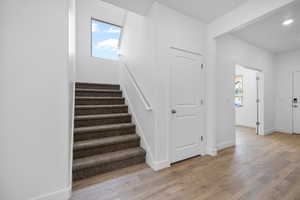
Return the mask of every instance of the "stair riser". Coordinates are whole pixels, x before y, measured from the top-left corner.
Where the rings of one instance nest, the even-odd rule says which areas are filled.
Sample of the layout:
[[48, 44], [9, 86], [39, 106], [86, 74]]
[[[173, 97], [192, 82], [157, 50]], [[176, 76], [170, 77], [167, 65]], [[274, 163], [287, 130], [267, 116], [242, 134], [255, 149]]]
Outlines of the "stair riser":
[[107, 89], [116, 90], [120, 90], [120, 86], [118, 85], [110, 85], [94, 84], [88, 84], [80, 83], [76, 83], [76, 88], [87, 89]]
[[89, 100], [76, 99], [75, 102], [76, 105], [118, 105], [126, 103], [124, 99], [108, 99], [110, 100], [104, 99], [100, 99], [102, 100], [96, 99], [92, 99], [94, 100], [88, 99]]
[[113, 130], [109, 130], [100, 132], [91, 132], [80, 134], [74, 134], [74, 140], [77, 141], [88, 140], [92, 139], [96, 139], [108, 137], [118, 136], [131, 134], [135, 134], [135, 127], [131, 127], [129, 128], [125, 128]]
[[131, 121], [131, 116], [123, 116], [125, 117], [120, 117], [96, 119], [80, 120], [75, 120], [75, 126], [76, 128], [79, 127], [93, 126], [100, 125], [112, 124], [125, 123], [130, 123]]
[[115, 108], [76, 108], [75, 111], [75, 115], [85, 115], [102, 114], [107, 114], [124, 113], [128, 113], [128, 107], [119, 107]]
[[85, 96], [101, 97], [122, 97], [122, 92], [99, 92], [83, 91], [77, 91], [75, 92], [76, 96], [82, 96], [85, 97], [83, 96], [87, 97]]
[[140, 144], [140, 139], [132, 141], [121, 143], [115, 144], [99, 147], [87, 149], [77, 150], [74, 151], [73, 156], [74, 154], [74, 159], [80, 158], [88, 156], [91, 156], [99, 154], [112, 152], [129, 148], [138, 147]]
[[137, 164], [144, 163], [145, 161], [145, 155], [141, 156], [139, 156], [129, 159], [111, 163], [97, 166], [99, 167], [89, 168], [85, 168], [87, 169], [73, 171], [73, 181], [76, 181], [82, 179], [87, 178], [98, 175], [104, 173], [109, 172], [114, 170], [123, 168], [131, 166]]

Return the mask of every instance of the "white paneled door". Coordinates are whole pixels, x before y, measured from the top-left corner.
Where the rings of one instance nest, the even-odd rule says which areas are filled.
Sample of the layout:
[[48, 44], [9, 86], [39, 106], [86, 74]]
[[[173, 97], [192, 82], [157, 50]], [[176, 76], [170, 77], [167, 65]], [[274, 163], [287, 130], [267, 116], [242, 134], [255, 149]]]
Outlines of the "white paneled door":
[[173, 51], [173, 62], [171, 66], [171, 107], [170, 111], [171, 115], [170, 131], [171, 141], [171, 159], [172, 163], [192, 157], [200, 154], [202, 150], [203, 138], [203, 125], [204, 127], [203, 116], [204, 112], [203, 105], [204, 104], [203, 97], [203, 91], [202, 56], [178, 51]]
[[300, 134], [300, 99], [300, 72], [294, 72], [293, 77], [293, 132], [297, 134]]

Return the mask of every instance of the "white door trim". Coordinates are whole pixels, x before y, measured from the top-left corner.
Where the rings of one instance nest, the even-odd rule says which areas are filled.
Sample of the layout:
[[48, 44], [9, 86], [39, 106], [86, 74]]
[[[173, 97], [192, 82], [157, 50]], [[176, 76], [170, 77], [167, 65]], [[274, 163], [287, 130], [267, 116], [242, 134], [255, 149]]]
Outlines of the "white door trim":
[[298, 134], [300, 133], [296, 133], [294, 123], [295, 125], [295, 121], [294, 110], [293, 105], [294, 91], [295, 87], [294, 83], [295, 73], [300, 73], [300, 71], [298, 70], [296, 71], [291, 72], [291, 89], [290, 102], [292, 119], [291, 122], [291, 134]]
[[264, 75], [263, 71], [258, 71], [258, 77], [260, 78], [259, 82], [258, 89], [259, 109], [257, 110], [258, 118], [259, 119], [258, 122], [260, 123], [259, 128], [259, 130], [257, 131], [259, 135], [266, 135], [268, 134], [266, 130], [265, 131], [264, 120], [264, 98], [265, 94], [264, 81]]

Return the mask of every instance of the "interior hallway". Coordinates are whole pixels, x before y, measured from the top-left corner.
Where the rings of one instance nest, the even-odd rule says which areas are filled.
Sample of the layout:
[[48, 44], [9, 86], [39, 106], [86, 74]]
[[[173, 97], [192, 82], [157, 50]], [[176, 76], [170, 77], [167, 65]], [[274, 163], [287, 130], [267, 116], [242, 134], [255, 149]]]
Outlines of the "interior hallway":
[[[140, 200], [144, 199], [153, 200], [202, 200], [206, 199], [215, 200], [251, 199], [260, 200], [270, 199], [291, 200], [295, 200], [300, 199], [300, 135], [290, 135], [281, 133], [277, 133], [267, 136], [257, 136], [254, 129], [242, 128], [237, 128], [237, 146], [234, 148], [229, 148], [221, 151], [217, 157], [211, 157], [207, 156], [194, 158], [175, 164], [170, 168], [155, 172], [149, 168], [144, 164], [120, 170], [90, 179], [75, 183], [72, 200]], [[88, 187], [85, 186], [96, 183], [98, 184]]]

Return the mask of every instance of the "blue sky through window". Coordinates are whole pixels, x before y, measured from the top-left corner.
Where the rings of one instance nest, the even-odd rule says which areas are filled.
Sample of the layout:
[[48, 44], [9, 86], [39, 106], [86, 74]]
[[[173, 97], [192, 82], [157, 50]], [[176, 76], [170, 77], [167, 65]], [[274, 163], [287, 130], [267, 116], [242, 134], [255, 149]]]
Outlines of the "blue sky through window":
[[92, 41], [92, 56], [94, 57], [108, 59], [115, 60], [119, 59], [119, 42], [121, 31], [122, 28], [117, 26], [113, 25], [107, 23], [92, 19], [91, 21]]

